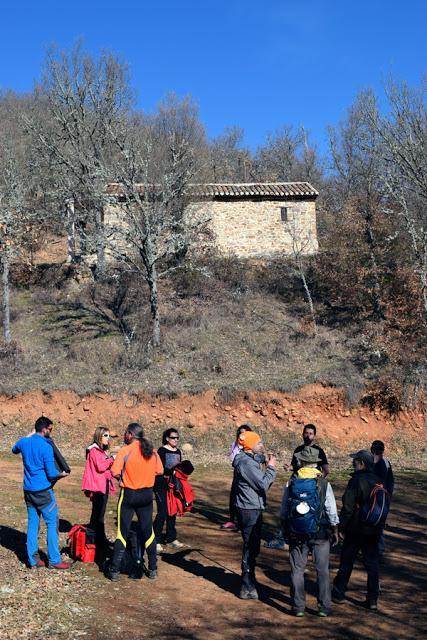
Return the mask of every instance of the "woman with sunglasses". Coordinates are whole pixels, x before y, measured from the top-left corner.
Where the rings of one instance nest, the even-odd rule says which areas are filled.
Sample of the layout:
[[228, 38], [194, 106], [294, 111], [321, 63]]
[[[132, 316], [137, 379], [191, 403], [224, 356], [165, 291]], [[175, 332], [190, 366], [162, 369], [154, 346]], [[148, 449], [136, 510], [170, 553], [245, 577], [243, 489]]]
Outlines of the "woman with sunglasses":
[[176, 523], [176, 516], [169, 516], [167, 506], [167, 489], [169, 478], [173, 472], [174, 467], [182, 461], [182, 454], [178, 447], [179, 441], [179, 432], [174, 428], [170, 428], [163, 432], [162, 441], [162, 446], [157, 451], [163, 464], [164, 470], [164, 475], [156, 477], [154, 489], [157, 507], [157, 513], [153, 525], [157, 543], [156, 549], [158, 554], [164, 550], [162, 544], [162, 532], [166, 521], [166, 533], [164, 542], [175, 548], [180, 548], [184, 546], [181, 542], [177, 540]]
[[86, 461], [82, 484], [82, 489], [92, 502], [92, 511], [90, 519], [89, 526], [95, 533], [95, 539], [97, 551], [97, 559], [101, 559], [107, 550], [109, 544], [105, 532], [104, 518], [109, 495], [115, 493], [115, 486], [111, 470], [115, 458], [109, 454], [110, 433], [107, 427], [100, 426], [95, 429], [92, 444], [86, 449]]

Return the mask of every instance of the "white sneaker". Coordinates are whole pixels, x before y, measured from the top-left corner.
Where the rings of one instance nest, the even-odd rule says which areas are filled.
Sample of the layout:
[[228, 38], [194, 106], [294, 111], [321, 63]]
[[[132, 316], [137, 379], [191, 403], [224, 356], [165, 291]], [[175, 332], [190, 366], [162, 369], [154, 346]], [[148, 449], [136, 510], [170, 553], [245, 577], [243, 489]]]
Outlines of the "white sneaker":
[[161, 544], [157, 543], [156, 546], [156, 553], [159, 554], [163, 552], [164, 551], [164, 547]]
[[175, 548], [181, 548], [185, 546], [185, 545], [176, 539], [170, 543], [171, 546]]

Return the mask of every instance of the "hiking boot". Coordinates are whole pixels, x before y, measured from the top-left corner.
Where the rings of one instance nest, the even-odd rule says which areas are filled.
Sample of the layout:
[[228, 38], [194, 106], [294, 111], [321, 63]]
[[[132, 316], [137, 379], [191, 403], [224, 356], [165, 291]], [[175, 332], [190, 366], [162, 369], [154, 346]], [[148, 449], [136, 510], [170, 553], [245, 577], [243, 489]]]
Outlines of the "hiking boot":
[[240, 599], [247, 600], [253, 599], [254, 600], [258, 600], [259, 598], [258, 593], [255, 587], [252, 587], [242, 586], [239, 595]]
[[334, 589], [332, 591], [332, 601], [336, 604], [343, 604], [345, 603], [345, 599], [344, 596]]
[[366, 600], [365, 605], [366, 608], [372, 611], [376, 611], [378, 610], [377, 601], [375, 600]]
[[322, 608], [319, 608], [318, 612], [318, 616], [321, 617], [329, 617], [330, 615], [330, 611], [326, 609]]
[[170, 543], [169, 543], [173, 548], [178, 549], [184, 547], [185, 545], [176, 539], [175, 540]]
[[49, 563], [47, 568], [50, 570], [66, 570], [70, 569], [71, 565], [71, 563], [65, 562], [59, 562], [61, 563], [57, 563], [51, 564]]
[[237, 525], [234, 523], [230, 521], [227, 522], [223, 524], [222, 524], [220, 528], [226, 530], [234, 531], [238, 529]]
[[118, 581], [120, 578], [120, 572], [118, 571], [112, 570], [110, 567], [105, 573], [105, 575], [109, 580], [114, 581]]
[[299, 611], [294, 611], [295, 618], [296, 617], [301, 618], [305, 616], [305, 611], [303, 610], [297, 610]]
[[46, 563], [43, 561], [39, 559], [40, 560], [37, 560], [36, 564], [30, 565], [30, 570], [36, 570], [42, 568], [46, 568]]
[[137, 580], [142, 579], [144, 573], [144, 569], [143, 568], [142, 563], [137, 563], [136, 565], [129, 575], [129, 579]]
[[162, 553], [164, 551], [164, 547], [159, 543], [157, 543], [156, 546], [156, 552], [158, 555]]
[[272, 549], [276, 549], [281, 550], [285, 548], [285, 544], [286, 544], [284, 540], [279, 538], [274, 538], [269, 541], [264, 543], [264, 547]]
[[148, 578], [153, 580], [157, 578], [158, 577], [158, 573], [157, 569], [149, 569], [147, 572], [147, 576]]

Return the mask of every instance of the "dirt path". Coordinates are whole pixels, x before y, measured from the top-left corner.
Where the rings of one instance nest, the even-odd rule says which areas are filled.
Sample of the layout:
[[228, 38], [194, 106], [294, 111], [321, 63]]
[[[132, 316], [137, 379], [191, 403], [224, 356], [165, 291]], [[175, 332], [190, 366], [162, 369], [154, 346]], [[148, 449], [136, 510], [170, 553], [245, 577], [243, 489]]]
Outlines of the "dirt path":
[[[427, 586], [425, 495], [423, 474], [401, 474], [398, 478], [395, 500], [387, 532], [387, 559], [381, 573], [382, 593], [379, 613], [368, 612], [359, 606], [364, 599], [365, 576], [358, 565], [354, 571], [347, 603], [334, 609], [334, 615], [327, 619], [316, 618], [315, 573], [311, 564], [306, 579], [308, 612], [305, 618], [297, 620], [290, 614], [288, 552], [263, 549], [259, 559], [258, 577], [261, 587], [261, 602], [242, 602], [236, 596], [239, 586], [240, 537], [236, 534], [221, 531], [218, 525], [225, 517], [230, 477], [229, 470], [213, 474], [201, 469], [195, 473], [194, 482], [197, 494], [197, 512], [178, 522], [179, 537], [189, 545], [182, 551], [164, 554], [159, 563], [158, 581], [131, 581], [124, 575], [119, 583], [108, 582], [94, 566], [76, 564], [68, 575], [53, 575], [44, 570], [36, 575], [23, 568], [17, 556], [23, 556], [25, 518], [19, 481], [15, 473], [17, 462], [9, 458], [0, 462], [2, 514], [0, 565], [1, 637], [5, 639], [75, 638], [135, 640], [141, 638], [203, 640], [254, 640], [263, 636], [277, 640], [289, 637], [331, 638], [353, 640], [381, 638], [416, 639], [424, 637], [425, 620], [423, 607], [424, 591]], [[88, 515], [88, 504], [78, 490], [82, 469], [78, 468], [57, 490], [64, 530], [67, 522], [85, 521]], [[266, 536], [273, 531], [283, 483], [280, 479], [272, 489], [266, 521]], [[112, 499], [108, 515], [108, 531], [113, 537], [115, 500]], [[333, 483], [339, 497], [346, 481], [337, 478]], [[336, 571], [338, 556], [334, 553], [331, 560], [332, 576]], [[40, 600], [40, 589], [44, 589], [44, 598]], [[42, 610], [48, 611], [48, 619]]]

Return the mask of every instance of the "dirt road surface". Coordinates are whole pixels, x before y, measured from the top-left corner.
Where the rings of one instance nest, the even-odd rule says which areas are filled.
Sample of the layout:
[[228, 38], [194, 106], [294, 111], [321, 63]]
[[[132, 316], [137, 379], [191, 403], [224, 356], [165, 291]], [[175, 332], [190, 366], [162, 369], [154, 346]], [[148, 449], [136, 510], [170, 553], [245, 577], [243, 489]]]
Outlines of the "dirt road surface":
[[[0, 576], [0, 637], [5, 640], [84, 638], [114, 640], [136, 640], [140, 638], [155, 638], [159, 640], [255, 640], [263, 637], [275, 640], [291, 637], [330, 638], [352, 640], [391, 638], [412, 640], [425, 637], [425, 591], [427, 586], [425, 474], [413, 472], [400, 473], [386, 537], [386, 562], [381, 568], [381, 595], [379, 612], [370, 612], [360, 607], [365, 597], [366, 577], [359, 563], [355, 567], [346, 604], [335, 606], [331, 618], [320, 619], [316, 616], [315, 571], [311, 563], [306, 577], [307, 611], [305, 618], [297, 619], [291, 615], [288, 551], [262, 549], [257, 576], [260, 584], [260, 602], [238, 600], [241, 541], [239, 534], [222, 531], [219, 526], [226, 518], [231, 473], [229, 469], [211, 470], [197, 469], [193, 478], [197, 496], [196, 511], [178, 522], [179, 538], [189, 546], [176, 552], [166, 551], [159, 560], [159, 577], [155, 582], [145, 578], [135, 581], [123, 576], [118, 584], [107, 581], [96, 565], [75, 564], [65, 575], [41, 570], [33, 573], [24, 567], [26, 517], [21, 490], [20, 461], [12, 456], [3, 456], [0, 462], [1, 485]], [[65, 544], [66, 532], [71, 523], [88, 521], [89, 503], [79, 490], [83, 467], [74, 465], [71, 476], [58, 485], [56, 491], [60, 508], [61, 542]], [[277, 513], [284, 481], [284, 476], [275, 483], [271, 492], [265, 525], [265, 537], [271, 536], [277, 523]], [[111, 497], [107, 517], [107, 527], [110, 538], [114, 538], [114, 516], [116, 500]], [[339, 504], [346, 478], [332, 476]], [[339, 551], [333, 551], [331, 559], [331, 576], [336, 573]], [[40, 540], [43, 549], [43, 531]]]

